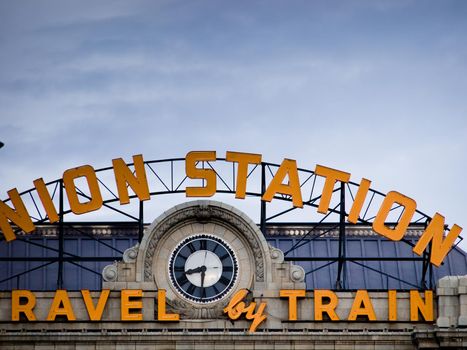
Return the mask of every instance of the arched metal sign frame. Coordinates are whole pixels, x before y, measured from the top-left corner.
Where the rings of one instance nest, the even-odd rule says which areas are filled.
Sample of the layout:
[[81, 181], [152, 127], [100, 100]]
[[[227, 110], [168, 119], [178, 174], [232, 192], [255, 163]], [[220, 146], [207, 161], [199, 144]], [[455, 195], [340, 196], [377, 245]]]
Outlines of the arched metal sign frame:
[[[353, 263], [420, 289], [432, 288], [432, 266], [430, 262], [431, 244], [421, 257], [362, 257], [348, 256], [346, 250], [346, 197], [353, 200], [359, 184], [353, 182], [337, 182], [333, 190], [334, 197], [340, 199], [331, 205], [327, 214], [319, 221], [289, 249], [284, 252], [286, 261], [325, 261], [326, 263], [315, 269], [305, 272], [309, 274], [333, 264], [337, 264], [337, 278], [335, 282], [335, 289], [349, 289], [345, 279], [345, 267], [347, 263]], [[57, 289], [63, 288], [63, 266], [65, 262], [72, 264], [101, 276], [101, 271], [95, 271], [80, 264], [82, 262], [114, 261], [115, 257], [102, 256], [84, 257], [64, 251], [64, 228], [74, 226], [63, 218], [72, 211], [65, 206], [63, 179], [58, 179], [45, 184], [58, 210], [59, 222], [55, 224], [58, 229], [58, 249], [29, 240], [27, 235], [18, 235], [17, 239], [40, 248], [57, 253], [57, 257], [0, 257], [0, 261], [35, 261], [43, 263], [33, 268], [7, 277], [0, 282], [16, 279], [54, 263], [58, 263]], [[178, 177], [176, 168], [185, 165], [185, 158], [172, 158], [167, 159], [144, 161], [151, 196], [185, 193], [185, 186], [188, 176]], [[102, 180], [113, 170], [113, 166], [95, 170], [99, 184], [102, 186], [103, 206], [124, 217], [128, 220], [138, 225], [139, 241], [142, 237], [144, 229], [144, 202], [140, 201], [138, 215], [132, 214], [121, 207], [117, 208], [113, 204], [120, 201], [113, 188]], [[403, 280], [398, 276], [389, 275], [385, 272], [366, 265], [365, 262], [374, 260], [395, 261], [419, 261], [422, 265], [422, 275], [419, 286]], [[218, 186], [216, 193], [235, 194], [237, 165], [232, 162], [227, 162], [225, 158], [217, 158], [215, 162], [205, 161], [199, 162], [197, 166], [204, 169], [211, 169], [216, 173]], [[292, 252], [331, 231], [338, 229], [338, 255], [326, 257], [292, 256]], [[251, 166], [247, 179], [258, 178], [257, 190], [245, 192], [247, 197], [262, 197], [266, 190], [268, 178], [272, 178], [280, 165], [266, 162]], [[317, 208], [321, 197], [316, 174], [310, 170], [298, 168], [302, 193], [306, 193], [308, 200], [303, 201], [304, 206]], [[44, 210], [39, 204], [37, 191], [34, 187], [19, 194], [25, 203], [29, 213], [36, 212], [31, 217], [35, 225], [45, 224], [49, 221]], [[371, 227], [378, 205], [384, 198], [386, 194], [370, 188], [362, 211], [363, 215], [358, 220], [359, 224]], [[268, 215], [268, 203], [260, 200], [260, 211], [259, 226], [264, 234], [268, 225], [275, 225], [273, 220], [285, 218], [299, 208], [293, 207]], [[426, 226], [432, 218], [417, 209], [410, 225], [421, 224]], [[323, 225], [332, 216], [339, 218], [331, 223], [326, 224], [327, 229], [313, 236], [313, 231]], [[276, 195], [273, 200], [278, 201], [292, 202], [291, 197], [286, 195]], [[83, 199], [90, 199], [83, 189], [76, 187], [77, 195]], [[123, 255], [123, 252], [94, 237], [89, 237]], [[396, 213], [400, 210], [399, 219], [404, 209], [399, 205], [391, 208], [391, 212]], [[414, 243], [406, 238], [400, 241], [413, 247]], [[296, 222], [282, 221], [281, 224], [297, 224]], [[397, 219], [386, 225], [396, 225]], [[91, 226], [100, 222], [86, 222]], [[86, 232], [73, 228], [85, 236]], [[130, 199], [136, 199], [137, 195], [130, 195]], [[134, 163], [126, 163], [131, 168]], [[456, 245], [463, 239], [460, 236]], [[11, 202], [8, 198], [5, 203]]]

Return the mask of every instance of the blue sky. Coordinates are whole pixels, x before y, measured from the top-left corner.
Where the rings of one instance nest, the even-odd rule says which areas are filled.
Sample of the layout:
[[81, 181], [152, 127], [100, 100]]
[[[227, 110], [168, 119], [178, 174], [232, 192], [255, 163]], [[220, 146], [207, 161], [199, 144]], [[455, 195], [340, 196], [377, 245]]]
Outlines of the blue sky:
[[228, 150], [262, 153], [265, 160], [278, 163], [285, 157], [296, 159], [301, 167], [313, 169], [317, 163], [351, 172], [356, 182], [362, 177], [372, 179], [374, 188], [382, 191], [397, 190], [417, 200], [419, 209], [431, 215], [437, 210], [445, 215], [449, 224], [456, 223], [467, 229], [465, 176], [467, 165], [467, 2], [461, 1], [102, 1], [4, 1], [0, 2], [0, 138], [6, 145], [0, 152], [0, 195], [6, 199], [6, 191], [13, 187], [23, 190], [30, 188], [34, 179], [42, 176], [47, 181], [59, 178], [65, 169], [89, 163], [97, 168], [110, 165], [113, 158], [120, 157], [130, 160], [131, 155], [141, 153], [148, 159], [184, 156], [189, 150], [214, 149], [222, 156]]

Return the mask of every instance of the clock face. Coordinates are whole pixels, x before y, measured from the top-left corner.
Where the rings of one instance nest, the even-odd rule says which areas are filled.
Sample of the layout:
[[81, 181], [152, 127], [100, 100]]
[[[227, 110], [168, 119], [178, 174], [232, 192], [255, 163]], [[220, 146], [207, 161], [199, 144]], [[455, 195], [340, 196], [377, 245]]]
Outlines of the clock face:
[[185, 238], [174, 250], [170, 256], [169, 265], [169, 274], [171, 282], [177, 291], [186, 299], [199, 303], [206, 303], [215, 301], [220, 299], [230, 291], [236, 282], [238, 274], [238, 266], [237, 259], [233, 251], [227, 243], [218, 237], [206, 234], [199, 234]]

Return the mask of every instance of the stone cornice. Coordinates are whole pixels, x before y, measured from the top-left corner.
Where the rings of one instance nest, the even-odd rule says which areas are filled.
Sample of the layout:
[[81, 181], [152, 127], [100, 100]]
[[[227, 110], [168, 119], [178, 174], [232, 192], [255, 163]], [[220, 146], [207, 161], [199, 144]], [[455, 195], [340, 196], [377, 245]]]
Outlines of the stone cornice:
[[[138, 237], [138, 223], [108, 223], [102, 224], [98, 223], [94, 224], [87, 223], [83, 224], [79, 223], [66, 223], [64, 229], [65, 236], [70, 237], [84, 237], [88, 235], [99, 237]], [[302, 236], [308, 234], [311, 229], [313, 230], [309, 235], [312, 237], [318, 235], [324, 237], [337, 237], [339, 233], [338, 228], [333, 228], [336, 224], [323, 224], [318, 228], [313, 229], [317, 225], [313, 224], [305, 225], [301, 223], [296, 225], [292, 224], [288, 225], [267, 225], [266, 230], [267, 236]], [[47, 224], [49, 225], [38, 225], [35, 231], [29, 234], [20, 231], [17, 235], [31, 236], [54, 237], [58, 237], [59, 225]], [[346, 234], [349, 236], [362, 237], [381, 237], [373, 231], [370, 226], [356, 225], [346, 225]], [[420, 237], [424, 230], [422, 225], [417, 225], [407, 230], [406, 236], [411, 237]]]

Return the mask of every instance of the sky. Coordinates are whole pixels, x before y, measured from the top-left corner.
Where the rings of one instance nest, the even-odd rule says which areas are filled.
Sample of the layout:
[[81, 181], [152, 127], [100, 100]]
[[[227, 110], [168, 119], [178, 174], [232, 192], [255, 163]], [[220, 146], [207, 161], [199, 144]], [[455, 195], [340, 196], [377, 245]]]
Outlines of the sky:
[[449, 225], [457, 224], [467, 229], [465, 176], [467, 164], [467, 2], [462, 0], [261, 1], [12, 1], [0, 0], [0, 140], [6, 144], [0, 151], [0, 198], [6, 199], [8, 190], [15, 187], [21, 192], [33, 187], [32, 181], [40, 176], [49, 181], [60, 178], [64, 170], [88, 163], [97, 168], [110, 166], [113, 158], [121, 157], [130, 161], [133, 154], [143, 154], [146, 160], [184, 156], [190, 150], [215, 150], [220, 158], [229, 150], [263, 154], [263, 160], [279, 164], [283, 158], [296, 159], [300, 167], [313, 170], [317, 163], [349, 172], [357, 183], [364, 177], [372, 180], [372, 187], [384, 193], [396, 190], [416, 200], [419, 209], [428, 214], [442, 213]]

